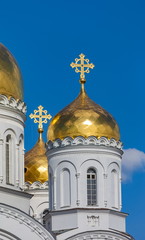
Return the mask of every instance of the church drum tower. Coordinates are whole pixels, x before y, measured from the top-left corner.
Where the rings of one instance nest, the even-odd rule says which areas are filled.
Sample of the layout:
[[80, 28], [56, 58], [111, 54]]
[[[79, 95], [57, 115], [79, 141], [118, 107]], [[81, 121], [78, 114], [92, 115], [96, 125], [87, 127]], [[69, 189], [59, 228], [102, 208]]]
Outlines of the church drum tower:
[[75, 60], [76, 62], [71, 64], [75, 71], [80, 73], [81, 92], [75, 100], [56, 115], [51, 122], [48, 131], [47, 156], [49, 160], [49, 197], [51, 225], [51, 230], [57, 234], [57, 239], [103, 239], [122, 240], [133, 239], [130, 235], [126, 233], [126, 226], [125, 221], [127, 214], [121, 211], [122, 204], [121, 199], [121, 161], [123, 152], [120, 137], [119, 128], [113, 117], [105, 110], [90, 99], [87, 94], [84, 88], [85, 78], [85, 73], [88, 73], [90, 68], [95, 66], [89, 63], [89, 59], [85, 59], [85, 55], [80, 54], [80, 58]]

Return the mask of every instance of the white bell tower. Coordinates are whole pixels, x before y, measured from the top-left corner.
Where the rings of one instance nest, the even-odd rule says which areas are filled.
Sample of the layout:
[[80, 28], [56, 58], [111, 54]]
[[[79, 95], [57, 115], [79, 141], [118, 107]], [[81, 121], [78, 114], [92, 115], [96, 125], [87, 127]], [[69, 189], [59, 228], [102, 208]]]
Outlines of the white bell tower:
[[53, 142], [48, 142], [47, 149], [48, 147], [47, 154], [49, 161], [49, 168], [50, 190], [49, 194], [50, 198], [50, 208], [52, 219], [52, 231], [56, 232], [70, 230], [77, 233], [85, 231], [96, 230], [105, 230], [114, 229], [117, 231], [125, 232], [125, 218], [128, 215], [120, 212], [122, 203], [121, 202], [121, 160], [122, 156], [121, 143], [113, 139], [109, 140], [104, 137], [98, 139], [95, 137], [90, 137], [86, 139], [83, 137], [77, 137], [74, 139], [68, 137], [63, 140], [57, 140]]
[[0, 195], [1, 203], [9, 205], [20, 209], [28, 213], [29, 213], [29, 201], [32, 196], [23, 192], [24, 182], [24, 124], [26, 117], [25, 115], [26, 111], [26, 106], [23, 100], [23, 83], [21, 75], [20, 70], [14, 58], [7, 48], [1, 44], [0, 45], [0, 102]]
[[123, 152], [121, 142], [119, 141], [120, 137], [118, 125], [112, 116], [100, 106], [93, 102], [87, 95], [84, 89], [85, 77], [84, 72], [88, 73], [90, 68], [95, 66], [89, 63], [89, 60], [84, 58], [85, 57], [82, 53], [79, 59], [76, 59], [76, 62], [70, 65], [76, 68], [76, 72], [80, 72], [81, 91], [79, 95], [75, 100], [56, 115], [50, 124], [48, 131], [47, 155], [49, 163], [49, 194], [50, 198], [49, 202], [50, 206], [51, 230], [57, 234], [57, 239], [99, 239], [103, 240], [110, 239], [115, 239], [122, 240], [133, 239], [130, 235], [126, 234], [126, 228], [125, 219], [127, 214], [121, 212], [122, 203], [121, 200], [121, 161]]
[[26, 106], [25, 105], [21, 100], [17, 101], [13, 98], [8, 98], [4, 95], [0, 95], [0, 124], [1, 128], [0, 137], [0, 186], [6, 187], [6, 188], [18, 190], [23, 188], [24, 182], [24, 126]]

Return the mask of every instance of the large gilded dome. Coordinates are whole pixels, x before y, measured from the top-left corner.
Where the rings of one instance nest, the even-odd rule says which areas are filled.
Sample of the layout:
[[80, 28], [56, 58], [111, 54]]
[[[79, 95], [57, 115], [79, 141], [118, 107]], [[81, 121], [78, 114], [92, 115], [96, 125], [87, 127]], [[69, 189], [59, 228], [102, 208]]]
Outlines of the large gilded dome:
[[18, 66], [15, 59], [5, 46], [0, 43], [0, 94], [3, 94], [7, 96], [7, 97], [11, 97], [11, 96], [17, 99], [23, 100], [23, 83], [22, 78], [19, 67]]
[[90, 136], [94, 136], [99, 138], [103, 136], [109, 139], [114, 138], [115, 140], [119, 140], [120, 138], [119, 128], [116, 122], [112, 116], [105, 110], [89, 98], [86, 93], [85, 90], [81, 90], [80, 94], [79, 95], [75, 100], [56, 115], [52, 120], [48, 129], [47, 135], [48, 139], [49, 140], [53, 141], [58, 138], [63, 139], [68, 136], [74, 138], [78, 136], [82, 136], [86, 138]]
[[34, 147], [25, 154], [25, 182], [30, 182], [31, 184], [34, 182], [39, 181], [42, 183], [48, 181], [48, 162], [47, 158], [45, 154], [46, 150], [45, 148], [45, 144], [41, 136], [38, 140]]

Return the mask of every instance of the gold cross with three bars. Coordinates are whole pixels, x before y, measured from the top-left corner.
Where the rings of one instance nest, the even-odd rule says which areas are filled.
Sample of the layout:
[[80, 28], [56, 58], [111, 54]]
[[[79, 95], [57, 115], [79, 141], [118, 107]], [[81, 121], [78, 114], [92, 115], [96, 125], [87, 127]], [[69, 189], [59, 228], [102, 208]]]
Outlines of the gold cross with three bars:
[[[38, 110], [34, 110], [34, 114], [31, 113], [29, 116], [31, 119], [34, 119], [34, 123], [38, 123], [38, 130], [42, 130], [43, 133], [43, 123], [47, 123], [47, 119], [51, 120], [50, 119], [53, 117], [49, 114], [47, 114], [47, 110], [43, 110], [44, 107], [40, 105], [39, 107], [38, 105]], [[44, 112], [44, 116], [43, 114]]]
[[92, 69], [94, 68], [94, 64], [90, 63], [89, 64], [89, 59], [85, 59], [85, 55], [84, 54], [80, 54], [79, 57], [80, 57], [79, 59], [77, 58], [75, 59], [75, 63], [71, 63], [70, 65], [72, 68], [76, 68], [75, 71], [77, 73], [81, 72], [80, 73], [80, 83], [82, 84], [86, 82], [85, 77], [85, 73], [89, 73], [91, 71], [88, 69]]

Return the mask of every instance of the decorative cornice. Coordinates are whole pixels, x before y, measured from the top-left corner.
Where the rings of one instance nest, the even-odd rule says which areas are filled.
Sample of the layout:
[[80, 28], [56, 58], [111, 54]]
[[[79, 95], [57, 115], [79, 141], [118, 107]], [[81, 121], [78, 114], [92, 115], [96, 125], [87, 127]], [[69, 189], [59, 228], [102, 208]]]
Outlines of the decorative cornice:
[[0, 195], [2, 191], [3, 192], [7, 192], [5, 193], [15, 194], [15, 196], [21, 196], [21, 197], [30, 199], [32, 196], [32, 195], [23, 191], [15, 190], [17, 189], [12, 189], [5, 187], [0, 186]]
[[2, 105], [13, 108], [25, 114], [26, 114], [27, 108], [25, 103], [20, 100], [16, 100], [15, 98], [11, 97], [8, 98], [7, 96], [3, 95], [0, 94], [0, 105]]
[[48, 141], [48, 143], [46, 143], [46, 148], [49, 150], [56, 148], [59, 148], [69, 146], [82, 145], [86, 146], [87, 145], [104, 146], [114, 147], [115, 148], [122, 149], [122, 143], [121, 141], [117, 141], [114, 139], [109, 139], [105, 137], [97, 138], [95, 136], [91, 136], [85, 139], [84, 137], [80, 136], [77, 137], [73, 139], [70, 137], [66, 137], [66, 138], [62, 140], [60, 139], [56, 139], [53, 143], [52, 141]]
[[11, 218], [15, 219], [21, 224], [27, 225], [28, 229], [29, 228], [40, 236], [41, 239], [46, 240], [54, 240], [53, 236], [39, 223], [35, 220], [29, 216], [25, 213], [15, 208], [7, 206], [8, 205], [0, 204], [0, 215], [5, 215], [7, 218]]
[[96, 239], [100, 239], [104, 240], [102, 239], [115, 240], [134, 240], [134, 238], [130, 235], [126, 233], [117, 231], [114, 230], [114, 231], [109, 230], [111, 231], [103, 230], [105, 231], [101, 230], [97, 230], [99, 231], [94, 231], [79, 233], [74, 236], [72, 236], [65, 239], [68, 240], [83, 240], [85, 239], [89, 240]]
[[24, 186], [24, 190], [26, 191], [29, 190], [40, 189], [38, 190], [42, 189], [44, 190], [44, 189], [48, 190], [48, 181], [47, 181], [43, 183], [42, 183], [38, 181], [35, 182], [31, 184], [30, 182], [25, 182]]

